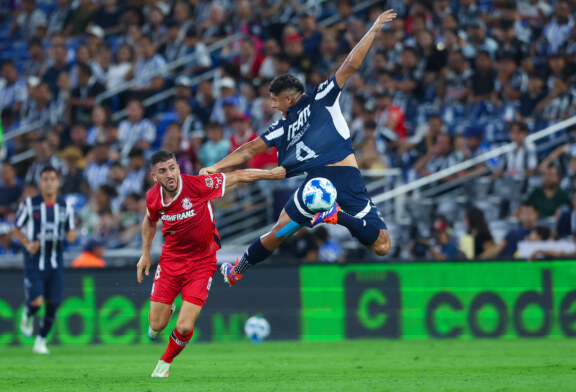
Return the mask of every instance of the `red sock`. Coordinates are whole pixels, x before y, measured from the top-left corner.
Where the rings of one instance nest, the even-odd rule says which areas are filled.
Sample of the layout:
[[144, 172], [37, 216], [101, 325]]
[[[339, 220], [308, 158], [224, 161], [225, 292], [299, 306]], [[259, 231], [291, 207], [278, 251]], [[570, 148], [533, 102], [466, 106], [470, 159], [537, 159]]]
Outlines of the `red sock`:
[[182, 334], [175, 328], [171, 335], [167, 348], [165, 352], [160, 359], [170, 364], [176, 356], [184, 349], [192, 337], [193, 335], [193, 330], [187, 334]]

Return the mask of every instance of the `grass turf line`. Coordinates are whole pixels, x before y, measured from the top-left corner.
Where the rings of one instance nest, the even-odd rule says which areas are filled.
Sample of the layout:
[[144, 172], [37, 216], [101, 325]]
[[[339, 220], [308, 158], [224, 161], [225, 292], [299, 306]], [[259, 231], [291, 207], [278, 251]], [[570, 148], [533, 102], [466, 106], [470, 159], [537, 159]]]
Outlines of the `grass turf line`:
[[0, 380], [0, 391], [275, 391], [523, 391], [576, 391], [576, 340], [560, 339], [543, 340], [473, 340], [421, 341], [360, 340], [329, 343], [271, 342], [255, 345], [248, 343], [208, 343], [192, 344], [173, 362], [168, 379], [153, 379], [149, 377], [164, 348], [161, 344], [150, 345], [82, 346], [75, 347], [51, 346], [52, 354], [45, 356], [32, 355], [31, 347], [1, 347], [0, 367], [3, 371]]

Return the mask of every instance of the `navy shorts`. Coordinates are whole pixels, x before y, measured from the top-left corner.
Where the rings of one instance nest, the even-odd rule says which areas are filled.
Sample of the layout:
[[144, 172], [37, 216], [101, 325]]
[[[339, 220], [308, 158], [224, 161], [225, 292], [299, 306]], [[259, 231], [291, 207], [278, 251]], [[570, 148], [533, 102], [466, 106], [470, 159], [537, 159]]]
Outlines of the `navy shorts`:
[[34, 261], [27, 261], [25, 266], [24, 281], [24, 285], [26, 300], [27, 303], [41, 296], [48, 302], [61, 303], [64, 283], [64, 268], [60, 265], [57, 269], [50, 268], [40, 271], [37, 265], [33, 265]]
[[351, 215], [365, 220], [378, 228], [387, 230], [387, 226], [384, 222], [382, 215], [373, 203], [368, 195], [363, 178], [360, 171], [356, 168], [348, 166], [327, 166], [311, 169], [308, 173], [305, 180], [286, 204], [284, 208], [291, 220], [302, 226], [308, 227], [312, 227], [311, 222], [315, 214], [307, 208], [302, 201], [302, 192], [305, 185], [310, 179], [317, 177], [321, 177], [329, 179], [333, 184], [337, 191], [337, 202], [342, 209], [347, 213]]

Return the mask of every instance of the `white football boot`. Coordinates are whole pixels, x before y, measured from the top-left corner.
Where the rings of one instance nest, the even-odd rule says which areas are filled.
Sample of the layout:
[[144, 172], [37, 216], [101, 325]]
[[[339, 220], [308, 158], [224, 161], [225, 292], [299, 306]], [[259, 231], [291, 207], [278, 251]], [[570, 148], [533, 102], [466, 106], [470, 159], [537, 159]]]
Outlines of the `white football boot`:
[[38, 335], [35, 340], [33, 348], [33, 352], [37, 354], [50, 354], [50, 352], [47, 348], [46, 343], [46, 339]]
[[162, 360], [159, 360], [157, 365], [156, 366], [156, 367], [151, 375], [151, 377], [156, 378], [168, 377], [169, 373], [170, 363], [168, 363]]
[[34, 316], [28, 317], [26, 310], [24, 310], [22, 314], [22, 316], [20, 324], [20, 330], [22, 334], [26, 337], [30, 337], [33, 335], [34, 327]]

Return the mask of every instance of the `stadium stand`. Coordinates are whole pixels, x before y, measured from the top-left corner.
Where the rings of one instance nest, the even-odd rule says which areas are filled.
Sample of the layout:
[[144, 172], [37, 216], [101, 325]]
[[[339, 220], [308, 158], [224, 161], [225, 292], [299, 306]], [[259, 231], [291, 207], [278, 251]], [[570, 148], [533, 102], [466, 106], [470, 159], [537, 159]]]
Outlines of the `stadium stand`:
[[[357, 74], [349, 81], [340, 98], [371, 196], [379, 203], [392, 235], [394, 248], [389, 258], [408, 260], [434, 256], [423, 248], [421, 238], [433, 241], [440, 225], [458, 247], [467, 248], [465, 237], [474, 234], [464, 216], [472, 204], [483, 213], [495, 244], [518, 224], [517, 207], [536, 187], [548, 188], [542, 177], [551, 163], [557, 167], [559, 188], [573, 196], [576, 182], [576, 144], [571, 129], [576, 111], [576, 34], [574, 2], [562, 0], [546, 2], [500, 0], [324, 1], [194, 1], [195, 7], [184, 1], [153, 2], [136, 0], [121, 2], [27, 0], [0, 14], [0, 105], [3, 134], [0, 144], [3, 167], [0, 188], [0, 222], [13, 223], [17, 201], [33, 191], [28, 183], [48, 162], [61, 169], [64, 177], [84, 179], [69, 195], [80, 213], [82, 235], [72, 249], [79, 250], [94, 236], [110, 250], [139, 249], [139, 233], [134, 228], [145, 210], [143, 196], [152, 181], [142, 166], [154, 150], [163, 147], [176, 152], [183, 173], [196, 174], [206, 158], [215, 159], [228, 151], [237, 138], [261, 132], [279, 117], [271, 108], [266, 85], [275, 75], [290, 72], [301, 78], [309, 88], [329, 78], [380, 11], [393, 7], [400, 15], [380, 36]], [[215, 205], [216, 217], [224, 242], [241, 246], [270, 224], [299, 180], [287, 180], [277, 184], [259, 183], [236, 189]], [[365, 255], [346, 232], [335, 229], [329, 233], [350, 253]], [[249, 163], [253, 168], [274, 166], [274, 155]], [[537, 221], [556, 233], [557, 216], [553, 215]], [[15, 180], [8, 173], [8, 166], [15, 168]]]

